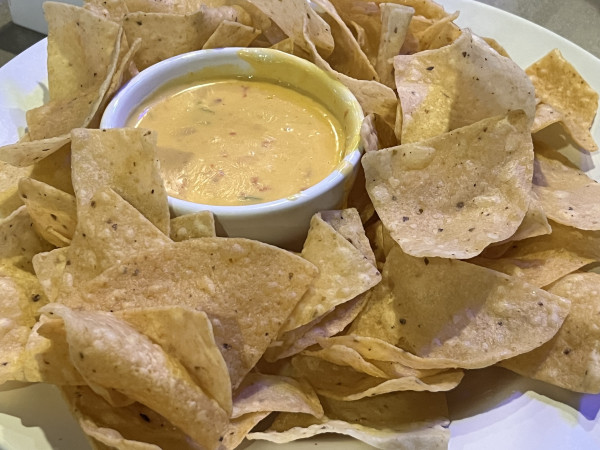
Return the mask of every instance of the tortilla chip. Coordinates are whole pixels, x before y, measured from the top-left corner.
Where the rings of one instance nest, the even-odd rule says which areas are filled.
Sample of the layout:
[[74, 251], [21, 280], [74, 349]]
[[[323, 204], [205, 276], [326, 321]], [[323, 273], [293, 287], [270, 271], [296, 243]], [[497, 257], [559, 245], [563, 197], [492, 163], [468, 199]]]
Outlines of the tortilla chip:
[[0, 297], [0, 316], [2, 320], [0, 324], [0, 384], [10, 380], [19, 380], [22, 369], [22, 357], [31, 329], [36, 321], [36, 316], [39, 308], [46, 304], [47, 300], [35, 276], [28, 272], [6, 265], [0, 265], [0, 289], [2, 293]]
[[33, 273], [32, 258], [38, 253], [50, 250], [52, 246], [37, 235], [33, 227], [33, 223], [26, 207], [27, 206], [21, 206], [7, 217], [0, 220], [0, 242], [2, 242], [2, 246], [0, 246], [0, 260], [4, 264], [11, 264], [23, 270]]
[[52, 302], [58, 297], [62, 276], [66, 265], [68, 248], [62, 247], [50, 251], [38, 253], [33, 257], [32, 262], [35, 273], [42, 287], [47, 298]]
[[366, 259], [374, 265], [376, 264], [376, 260], [367, 237], [357, 210], [353, 208], [349, 208], [342, 210], [320, 211], [321, 218], [333, 228], [338, 233], [359, 250]]
[[29, 136], [16, 143], [0, 147], [0, 160], [17, 167], [23, 167], [30, 166], [37, 162], [42, 160], [65, 147], [70, 141], [70, 135], [66, 134], [61, 136], [46, 139], [31, 141]]
[[19, 168], [0, 161], [0, 219], [5, 218], [6, 217], [23, 204], [18, 193], [18, 182], [20, 178], [29, 176], [31, 172], [31, 168]]
[[289, 252], [255, 241], [231, 238], [203, 238], [176, 243], [132, 256], [107, 270], [82, 288], [80, 296], [73, 293], [71, 297], [60, 300], [79, 308], [112, 311], [141, 307], [176, 305], [205, 311], [212, 323], [215, 338], [228, 366], [232, 384], [235, 388], [256, 363], [274, 338], [283, 323], [316, 275], [316, 269], [312, 264]]
[[204, 49], [208, 49], [228, 47], [247, 47], [261, 32], [257, 29], [240, 23], [227, 20], [223, 20], [218, 26], [202, 47]]
[[[194, 381], [230, 415], [232, 410], [232, 399], [231, 384], [226, 365], [214, 339], [211, 323], [205, 313], [175, 306], [159, 308], [131, 309], [120, 311], [115, 315], [124, 320], [139, 332], [146, 335], [154, 342], [160, 345], [166, 353], [175, 358], [185, 367]], [[172, 332], [177, 329], [177, 333]]]
[[120, 23], [127, 12], [129, 12], [126, 5], [125, 0], [85, 0], [84, 3], [83, 8], [97, 15], [107, 18], [116, 23]]
[[31, 168], [31, 172], [30, 177], [54, 187], [69, 194], [74, 194], [71, 177], [71, 162], [70, 139], [69, 137], [69, 143], [61, 147], [50, 155], [35, 163]]
[[330, 0], [336, 9], [345, 23], [353, 26], [353, 28], [362, 30], [362, 38], [356, 37], [362, 49], [373, 65], [376, 61], [381, 33], [381, 15], [379, 6], [374, 2], [359, 0]]
[[513, 110], [524, 110], [527, 118], [527, 128], [530, 129], [535, 113], [535, 103], [534, 88], [526, 74], [517, 64], [494, 51], [480, 38], [472, 34], [467, 30], [463, 30], [461, 35], [453, 44], [434, 50], [418, 53], [414, 55], [401, 55], [394, 58], [394, 63], [398, 93], [402, 107], [403, 120], [401, 142], [406, 143], [419, 141]]
[[600, 297], [598, 289], [600, 282], [600, 275], [595, 273], [576, 273], [567, 276], [554, 283], [547, 288], [549, 292], [567, 298], [571, 301], [571, 311], [557, 334], [548, 342], [535, 350], [505, 361], [501, 365], [524, 376], [544, 381], [572, 391], [595, 394], [600, 393], [600, 367], [598, 363], [600, 318]]
[[448, 14], [440, 4], [432, 0], [374, 0], [374, 2], [380, 5], [383, 3], [391, 3], [404, 5], [413, 8], [415, 11], [415, 15], [423, 16], [429, 19], [441, 19], [447, 16]]
[[75, 288], [98, 275], [108, 268], [140, 252], [151, 249], [156, 249], [168, 244], [172, 241], [143, 216], [131, 205], [109, 188], [104, 188], [96, 192], [89, 200], [88, 204], [80, 204], [77, 211], [78, 217], [77, 225], [71, 244], [67, 249], [65, 267], [62, 277], [62, 281], [59, 289], [66, 295], [69, 290]]
[[557, 332], [569, 311], [569, 301], [536, 288], [515, 278], [461, 261], [436, 258], [413, 258], [396, 247], [389, 252], [385, 265], [382, 282], [371, 292], [369, 302], [350, 327], [349, 333], [381, 339], [423, 358], [441, 359], [437, 368], [449, 367], [480, 368], [534, 349], [550, 339]]
[[251, 440], [261, 439], [279, 443], [285, 443], [326, 433], [334, 433], [348, 435], [379, 448], [414, 448], [441, 449], [447, 448], [450, 435], [450, 431], [442, 426], [447, 424], [447, 409], [445, 397], [443, 393], [412, 392], [406, 391], [357, 400], [352, 402], [338, 401], [333, 399], [321, 398], [326, 416], [320, 420], [305, 415], [284, 413], [279, 415], [267, 431], [250, 433], [247, 438]]
[[[280, 27], [283, 32], [306, 51], [310, 51], [305, 40], [308, 39], [314, 43], [324, 57], [329, 56], [334, 49], [334, 40], [329, 26], [313, 9], [306, 0], [290, 0], [286, 2], [274, 2], [270, 0], [248, 0], [249, 3], [261, 11]], [[306, 31], [308, 38], [303, 37]], [[294, 11], [293, 15], [289, 11]]]
[[600, 260], [600, 232], [579, 230], [550, 221], [553, 233], [507, 244], [507, 248], [500, 256], [495, 258], [482, 256], [472, 259], [473, 263], [496, 270], [521, 279], [537, 287], [543, 287], [589, 264]]
[[456, 12], [443, 18], [435, 21], [421, 32], [416, 33], [416, 37], [418, 41], [418, 47], [419, 51], [438, 49], [451, 44], [459, 38], [462, 32], [460, 28], [452, 22], [458, 18], [459, 14], [460, 13]]
[[106, 186], [113, 189], [151, 221], [155, 226], [168, 235], [169, 225], [169, 215], [166, 190], [159, 172], [159, 165], [156, 156], [156, 133], [136, 128], [96, 130], [78, 129], [72, 131], [72, 164], [73, 184], [78, 206], [83, 205], [89, 206], [92, 197], [96, 191]]
[[599, 95], [564, 57], [558, 49], [555, 49], [527, 68], [526, 71], [535, 87], [535, 92], [541, 103], [548, 105], [561, 115], [560, 121], [564, 124], [565, 129], [579, 146], [588, 151], [598, 150], [598, 145], [591, 134], [590, 129], [598, 108]]
[[[188, 436], [155, 411], [137, 402], [124, 407], [115, 408], [86, 386], [62, 387], [63, 396], [70, 406], [83, 431], [92, 439], [97, 448], [108, 448], [144, 450], [157, 450], [163, 448], [172, 448], [200, 450], [200, 446], [192, 442]], [[100, 442], [107, 447], [99, 446]]]
[[483, 39], [490, 47], [496, 51], [502, 56], [507, 57], [505, 58], [510, 58], [510, 56], [506, 50], [494, 39], [489, 37], [483, 37]]
[[185, 240], [206, 237], [216, 237], [214, 215], [209, 211], [201, 211], [201, 212], [183, 215], [170, 220], [170, 237], [173, 241], [180, 242]]
[[379, 115], [389, 126], [393, 127], [395, 122], [396, 111], [398, 103], [397, 97], [393, 90], [382, 84], [373, 80], [358, 80], [336, 71], [328, 63], [319, 53], [313, 42], [309, 40], [308, 36], [306, 33], [304, 37], [309, 50], [310, 59], [319, 67], [332, 75], [352, 92], [362, 107], [365, 114], [373, 113]]
[[270, 412], [258, 412], [256, 413], [252, 413], [246, 414], [238, 418], [231, 419], [229, 424], [226, 430], [222, 444], [225, 449], [234, 449], [238, 447], [252, 429], [270, 414]]
[[393, 61], [393, 57], [399, 54], [405, 40], [409, 25], [414, 13], [414, 9], [402, 5], [398, 5], [391, 3], [384, 3], [380, 5], [381, 15], [381, 35], [377, 57], [376, 68], [381, 82], [392, 89], [395, 88], [395, 83]]
[[[527, 211], [522, 221], [517, 230], [507, 241], [516, 241], [548, 234], [550, 234], [552, 230], [550, 224], [549, 226], [548, 218], [536, 193], [533, 190], [530, 194], [529, 204]], [[534, 165], [534, 178], [535, 176], [535, 163]]]
[[372, 262], [366, 257], [350, 242], [330, 225], [323, 220], [321, 213], [317, 213], [311, 220], [310, 228], [301, 255], [305, 259], [315, 265], [319, 270], [319, 274], [311, 287], [296, 306], [281, 329], [280, 334], [302, 326], [331, 311], [337, 306], [350, 300], [363, 293], [378, 283], [382, 277]]
[[322, 339], [330, 337], [343, 331], [356, 317], [365, 305], [367, 298], [366, 294], [362, 294], [354, 299], [337, 306], [333, 311], [322, 317], [318, 318], [303, 326], [282, 334], [277, 341], [273, 342], [265, 354], [264, 358], [271, 362], [285, 358], [294, 355], [311, 346], [316, 344]]
[[317, 396], [311, 387], [306, 383], [289, 377], [254, 373], [249, 373], [235, 393], [232, 418], [238, 418], [250, 413], [280, 411], [309, 414], [319, 418], [323, 417], [323, 410]]
[[325, 11], [319, 15], [328, 23], [335, 44], [333, 51], [326, 59], [333, 69], [337, 71], [345, 74], [353, 78], [367, 80], [378, 80], [378, 74], [354, 37], [348, 27], [342, 19], [332, 3], [328, 0], [315, 0], [314, 3], [319, 9]]
[[532, 133], [536, 133], [541, 130], [555, 123], [562, 121], [563, 117], [561, 113], [556, 110], [551, 106], [543, 103], [538, 103], [536, 107], [536, 111], [533, 125], [532, 126]]
[[[459, 384], [463, 376], [462, 371], [452, 371], [435, 374], [422, 378], [415, 376], [405, 376], [401, 378], [390, 379], [369, 375], [348, 366], [339, 365], [312, 355], [323, 355], [319, 352], [311, 353], [306, 356], [295, 356], [292, 361], [296, 374], [309, 382], [320, 396], [343, 401], [353, 401], [401, 391], [420, 391], [439, 392], [451, 390]], [[331, 349], [330, 356], [342, 348], [333, 346], [326, 350]]]
[[536, 153], [535, 159], [533, 183], [533, 190], [537, 195], [547, 216], [554, 221], [565, 225], [584, 230], [600, 230], [600, 205], [597, 200], [600, 196], [600, 184], [587, 176], [584, 172], [574, 167], [565, 159], [555, 152], [543, 151], [539, 149]]
[[126, 15], [123, 22], [123, 28], [129, 42], [133, 42], [140, 37], [142, 44], [134, 59], [136, 65], [140, 71], [167, 58], [191, 51], [200, 50], [217, 28], [220, 23], [225, 20], [241, 23], [247, 25], [249, 20], [243, 18], [237, 9], [226, 6], [214, 8], [204, 6], [196, 12], [183, 15], [174, 13], [132, 12]]
[[71, 363], [69, 355], [63, 320], [51, 318], [42, 315], [38, 321], [33, 325], [20, 360], [21, 372], [15, 379], [19, 381], [52, 383], [59, 386], [68, 385], [81, 385], [86, 383], [79, 373]]
[[157, 13], [188, 14], [193, 13], [201, 9], [202, 7], [213, 3], [212, 1], [202, 0], [123, 0], [130, 12], [134, 12], [139, 11]]
[[56, 2], [48, 2], [43, 5], [49, 32], [48, 37], [48, 87], [51, 101], [68, 101], [74, 98], [76, 94], [99, 89], [100, 84], [109, 77], [111, 64], [115, 61], [115, 46], [118, 41], [120, 30], [119, 25], [107, 19], [102, 18], [83, 8]]
[[504, 117], [490, 118], [425, 141], [368, 153], [362, 159], [368, 193], [382, 222], [406, 253], [416, 256], [437, 256], [453, 258], [466, 258], [478, 255], [489, 243], [501, 241], [513, 235], [522, 221], [528, 206], [533, 166], [533, 148], [529, 131], [528, 118], [521, 110]]
[[[43, 312], [61, 317], [64, 321], [71, 360], [86, 381], [96, 384], [105, 388], [114, 389], [128, 397], [149, 407], [183, 430], [199, 443], [209, 448], [216, 448], [228, 421], [227, 415], [214, 400], [210, 399], [201, 388], [196, 385], [182, 365], [147, 338], [122, 321], [107, 313], [91, 312], [77, 312], [60, 305], [53, 304], [45, 307]], [[175, 404], [171, 399], [179, 399]]]
[[70, 243], [77, 223], [77, 216], [75, 200], [75, 196], [59, 190], [47, 184], [28, 178], [22, 178], [19, 182], [19, 193], [28, 210], [36, 232], [48, 242], [58, 247], [64, 247]]

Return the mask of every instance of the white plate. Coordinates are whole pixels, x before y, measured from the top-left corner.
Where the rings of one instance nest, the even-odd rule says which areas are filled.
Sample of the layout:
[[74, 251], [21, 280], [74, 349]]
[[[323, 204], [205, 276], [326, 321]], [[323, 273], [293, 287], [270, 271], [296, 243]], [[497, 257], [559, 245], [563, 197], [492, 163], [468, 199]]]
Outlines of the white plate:
[[[542, 383], [524, 379], [498, 367], [469, 372], [460, 386], [448, 394], [451, 417], [451, 449], [521, 450], [542, 449], [563, 450], [600, 448], [600, 427], [599, 423], [600, 395], [580, 395]], [[0, 450], [87, 450], [89, 446], [77, 425], [68, 412], [56, 389], [44, 384], [28, 386], [10, 383], [0, 388]], [[596, 90], [600, 92], [600, 60], [550, 31], [517, 17], [486, 5], [467, 0], [441, 0], [447, 11], [462, 11], [457, 23], [481, 35], [495, 38], [523, 68], [527, 66], [554, 48], [558, 48]], [[25, 128], [25, 110], [42, 103], [47, 94], [46, 83], [46, 44], [43, 40], [0, 69], [0, 145], [15, 142]], [[342, 438], [330, 437], [284, 445], [285, 450], [307, 450], [315, 447], [350, 450], [368, 447], [363, 444]], [[592, 156], [565, 147], [566, 153], [596, 179], [600, 179], [600, 152]], [[275, 450], [283, 447], [256, 441], [247, 447], [251, 450]], [[600, 120], [596, 120], [592, 130], [596, 141], [600, 142]], [[549, 134], [544, 138], [555, 139], [557, 135]]]

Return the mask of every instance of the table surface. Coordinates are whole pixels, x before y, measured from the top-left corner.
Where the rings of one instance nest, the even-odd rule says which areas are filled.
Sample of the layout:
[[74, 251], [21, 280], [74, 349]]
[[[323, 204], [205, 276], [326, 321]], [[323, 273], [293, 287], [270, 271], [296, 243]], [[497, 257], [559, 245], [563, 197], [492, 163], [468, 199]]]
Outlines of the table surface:
[[600, 59], [600, 0], [478, 0], [481, 2], [507, 11], [544, 27], [571, 41]]

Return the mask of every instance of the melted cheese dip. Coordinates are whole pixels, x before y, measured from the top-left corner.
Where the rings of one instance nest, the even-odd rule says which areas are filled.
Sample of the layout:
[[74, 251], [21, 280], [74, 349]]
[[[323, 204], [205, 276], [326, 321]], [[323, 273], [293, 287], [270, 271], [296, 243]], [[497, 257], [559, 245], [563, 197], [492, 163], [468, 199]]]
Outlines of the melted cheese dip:
[[133, 113], [128, 125], [156, 130], [158, 135], [158, 151], [162, 172], [169, 195], [193, 202], [214, 205], [240, 205], [266, 202], [289, 197], [319, 182], [332, 172], [342, 157], [344, 137], [338, 122], [320, 103], [290, 88], [260, 81], [224, 80], [186, 87], [174, 86], [161, 90]]

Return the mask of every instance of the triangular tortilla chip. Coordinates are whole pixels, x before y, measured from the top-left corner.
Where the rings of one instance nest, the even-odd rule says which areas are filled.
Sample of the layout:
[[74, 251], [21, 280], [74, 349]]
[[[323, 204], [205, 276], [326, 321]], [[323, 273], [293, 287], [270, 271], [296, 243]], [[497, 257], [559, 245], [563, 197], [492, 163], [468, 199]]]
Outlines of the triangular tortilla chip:
[[553, 337], [562, 324], [569, 311], [570, 302], [509, 276], [462, 261], [434, 258], [414, 258], [403, 253], [397, 246], [387, 255], [382, 282], [372, 291], [368, 304], [350, 327], [349, 334], [379, 338], [425, 359], [443, 360], [437, 367], [481, 368], [536, 348]]
[[399, 243], [405, 252], [415, 256], [437, 256], [453, 258], [468, 258], [481, 253], [488, 244], [509, 238], [517, 230], [528, 208], [533, 168], [533, 150], [527, 117], [521, 110], [504, 117], [493, 117], [421, 142], [408, 144], [365, 154], [362, 159], [366, 180], [366, 187], [377, 213], [393, 238]]
[[528, 120], [528, 130], [533, 122], [535, 111], [535, 99], [533, 85], [523, 70], [515, 63], [507, 58], [501, 56], [487, 45], [482, 39], [472, 34], [467, 30], [463, 30], [461, 36], [452, 44], [439, 49], [421, 52], [414, 55], [401, 55], [394, 58], [394, 63], [398, 93], [402, 107], [403, 120], [401, 142], [406, 143], [418, 141], [477, 122], [483, 119], [507, 113], [512, 110], [524, 110]]
[[591, 151], [597, 150], [598, 146], [590, 132], [591, 125], [597, 112], [599, 95], [581, 76], [577, 71], [562, 55], [558, 49], [554, 49], [545, 56], [530, 66], [526, 70], [535, 87], [535, 93], [542, 103], [548, 105], [561, 116], [560, 120], [566, 130], [580, 147], [586, 150]]

